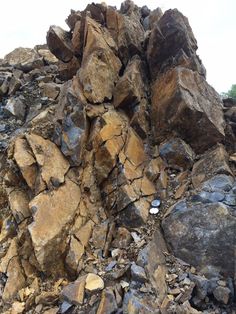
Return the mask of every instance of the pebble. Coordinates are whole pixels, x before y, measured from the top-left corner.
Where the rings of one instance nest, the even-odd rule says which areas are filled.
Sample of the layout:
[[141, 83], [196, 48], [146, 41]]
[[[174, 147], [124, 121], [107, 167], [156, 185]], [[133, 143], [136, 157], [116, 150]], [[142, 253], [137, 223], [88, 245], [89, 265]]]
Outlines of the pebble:
[[151, 202], [152, 207], [158, 207], [162, 204], [161, 203], [160, 199], [156, 199]]
[[159, 213], [159, 209], [156, 207], [152, 207], [149, 212], [151, 213], [149, 214], [158, 214]]

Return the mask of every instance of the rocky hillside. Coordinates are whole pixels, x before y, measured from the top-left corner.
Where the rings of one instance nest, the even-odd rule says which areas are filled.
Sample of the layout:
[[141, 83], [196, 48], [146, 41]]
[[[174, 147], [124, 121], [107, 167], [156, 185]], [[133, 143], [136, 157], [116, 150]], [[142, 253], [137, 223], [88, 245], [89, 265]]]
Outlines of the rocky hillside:
[[217, 93], [206, 81], [206, 71], [197, 54], [197, 42], [187, 19], [176, 9], [163, 12], [158, 8], [151, 12], [146, 6], [139, 8], [131, 0], [126, 0], [119, 9], [103, 4], [89, 4], [83, 12], [72, 11], [66, 21], [71, 31], [65, 31], [58, 26], [51, 26], [47, 34], [47, 45], [37, 46], [33, 49], [17, 48], [0, 61], [0, 304], [0, 312], [7, 314], [29, 313], [34, 314], [78, 313], [111, 314], [120, 313], [136, 314], [153, 313], [158, 314], [235, 313], [236, 199], [235, 166], [236, 103], [229, 98], [223, 102]]

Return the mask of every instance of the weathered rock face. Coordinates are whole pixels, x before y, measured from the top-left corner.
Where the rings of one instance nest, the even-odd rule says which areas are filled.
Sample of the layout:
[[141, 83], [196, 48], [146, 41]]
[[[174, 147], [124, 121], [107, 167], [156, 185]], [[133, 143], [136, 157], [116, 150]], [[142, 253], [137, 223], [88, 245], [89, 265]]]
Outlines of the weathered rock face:
[[169, 10], [163, 14], [160, 8], [152, 11], [146, 6], [140, 8], [130, 0], [126, 0], [119, 10], [105, 4], [90, 4], [81, 12], [72, 10], [66, 21], [70, 29], [69, 33], [57, 26], [51, 26], [47, 34], [47, 45], [39, 45], [32, 49], [18, 48], [0, 61], [0, 297], [0, 312], [5, 314], [22, 313], [54, 314], [59, 313], [204, 313], [232, 313], [235, 298], [233, 281], [234, 257], [236, 241], [235, 224], [236, 188], [235, 177], [235, 103], [229, 100], [222, 103], [218, 94], [206, 82], [204, 68], [196, 53], [197, 43], [187, 19], [178, 10]]
[[207, 84], [203, 77], [189, 69], [181, 67], [177, 67], [169, 70], [158, 78], [152, 86], [152, 117], [155, 136], [157, 141], [163, 141], [167, 135], [177, 135], [191, 145], [196, 152], [203, 152], [210, 147], [224, 139], [224, 130], [225, 124], [222, 109], [222, 103], [218, 95], [212, 87]]

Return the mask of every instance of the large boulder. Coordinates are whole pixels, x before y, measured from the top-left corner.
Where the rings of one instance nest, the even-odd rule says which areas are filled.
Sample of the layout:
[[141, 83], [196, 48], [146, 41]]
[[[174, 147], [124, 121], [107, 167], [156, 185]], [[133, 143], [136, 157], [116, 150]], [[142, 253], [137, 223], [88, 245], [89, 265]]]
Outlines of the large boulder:
[[74, 54], [70, 36], [70, 34], [58, 26], [53, 25], [52, 27], [51, 25], [47, 34], [47, 44], [51, 52], [60, 60], [64, 62], [68, 62], [72, 59]]
[[203, 269], [209, 266], [213, 267], [224, 275], [233, 276], [234, 272], [234, 262], [236, 239], [236, 223], [235, 210], [221, 203], [217, 203], [203, 204], [204, 203], [189, 204], [185, 201], [176, 204], [170, 213], [162, 222], [162, 229], [163, 227], [165, 237], [172, 249], [175, 255], [185, 261], [201, 269]]
[[199, 153], [203, 152], [210, 147], [224, 139], [224, 130], [225, 124], [223, 116], [221, 99], [217, 93], [198, 73], [183, 67], [177, 67], [168, 71], [164, 74], [160, 76], [152, 86], [152, 122], [154, 131], [154, 135], [157, 142], [161, 142], [171, 135], [177, 135], [191, 145], [195, 152]]
[[164, 15], [160, 19], [155, 27], [153, 27], [148, 44], [147, 51], [147, 58], [151, 75], [154, 80], [157, 77], [158, 73], [163, 72], [167, 68], [174, 66], [181, 65], [199, 72], [199, 74], [205, 76], [205, 69], [196, 53], [197, 47], [197, 43], [187, 18], [176, 9], [166, 11]]

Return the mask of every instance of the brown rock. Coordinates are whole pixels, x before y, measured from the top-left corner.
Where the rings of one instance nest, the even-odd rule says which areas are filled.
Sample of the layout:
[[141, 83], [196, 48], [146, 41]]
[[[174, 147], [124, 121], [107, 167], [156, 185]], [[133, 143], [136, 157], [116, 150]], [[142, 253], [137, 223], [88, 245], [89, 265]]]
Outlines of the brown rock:
[[61, 28], [57, 26], [53, 25], [52, 27], [51, 25], [47, 34], [47, 43], [48, 47], [52, 53], [53, 54], [60, 60], [64, 62], [68, 62], [72, 59], [74, 54], [73, 52], [73, 48], [71, 43], [71, 39], [69, 33], [65, 31]]
[[52, 83], [41, 83], [40, 86], [41, 90], [42, 88], [42, 93], [43, 97], [49, 97], [47, 98], [51, 99], [55, 100], [58, 96], [60, 92], [60, 85], [59, 85], [55, 83], [51, 82]]
[[116, 85], [114, 91], [114, 106], [122, 108], [128, 111], [132, 109], [136, 104], [138, 104], [145, 95], [145, 88], [143, 78], [144, 76], [143, 69], [144, 71], [142, 62], [140, 58], [136, 56], [129, 62], [123, 75], [119, 80]]
[[25, 219], [31, 216], [31, 214], [29, 208], [29, 198], [27, 194], [24, 190], [16, 189], [17, 190], [12, 190], [9, 194], [9, 202], [12, 213], [17, 223], [20, 223]]
[[85, 289], [90, 290], [88, 291], [102, 290], [104, 287], [104, 282], [102, 278], [95, 274], [91, 273], [89, 273], [86, 278]]
[[38, 53], [42, 58], [43, 56], [44, 61], [49, 64], [53, 64], [58, 63], [59, 60], [47, 49], [40, 49], [39, 48]]
[[54, 184], [58, 186], [59, 184], [64, 182], [64, 177], [69, 168], [69, 164], [55, 144], [50, 141], [43, 138], [35, 134], [30, 134], [25, 136], [35, 156], [36, 161], [41, 168], [41, 176], [43, 180], [47, 185]]
[[78, 265], [78, 264], [80, 260], [83, 255], [85, 250], [83, 244], [80, 243], [76, 238], [72, 236], [70, 240], [70, 244], [69, 251], [66, 257], [66, 263], [70, 270], [75, 271], [76, 273]]
[[218, 95], [213, 88], [209, 86], [205, 80], [196, 72], [181, 67], [177, 67], [168, 71], [157, 79], [152, 88], [152, 119], [154, 127], [155, 137], [158, 142], [164, 141], [168, 135], [176, 134], [181, 138], [191, 145], [194, 151], [199, 153], [204, 151], [224, 138], [224, 122], [222, 108], [222, 103]]
[[64, 287], [61, 294], [63, 299], [72, 304], [79, 305], [83, 304], [84, 299], [84, 295], [86, 279], [87, 275], [80, 277], [75, 281]]
[[37, 173], [36, 161], [32, 154], [31, 150], [27, 141], [23, 138], [17, 138], [15, 142], [14, 149], [14, 158], [26, 182], [31, 189], [35, 188], [34, 187], [35, 181], [36, 181]]
[[16, 295], [19, 290], [25, 286], [25, 278], [19, 261], [19, 257], [15, 256], [13, 256], [9, 262], [7, 269], [7, 273], [6, 273], [8, 278], [2, 295], [2, 300], [5, 302], [10, 302]]
[[81, 39], [82, 34], [81, 33], [81, 21], [77, 21], [74, 27], [72, 38], [72, 43], [74, 51], [75, 56], [79, 56], [78, 57], [82, 55], [82, 51], [81, 50], [82, 46]]
[[229, 159], [228, 153], [227, 153], [222, 145], [218, 145], [217, 147], [208, 152], [203, 155], [201, 159], [194, 164], [192, 171], [192, 182], [194, 187], [197, 188], [205, 181], [215, 176], [215, 175], [220, 174], [233, 175], [228, 163]]
[[26, 72], [30, 71], [34, 69], [39, 68], [43, 66], [43, 58], [38, 54], [36, 50], [28, 48], [23, 48], [19, 47], [21, 48], [17, 48], [5, 56], [4, 59], [8, 64]]
[[[85, 38], [86, 40], [84, 45], [83, 58], [81, 67], [79, 71], [79, 79], [83, 87], [83, 93], [90, 103], [102, 103], [105, 99], [111, 100], [115, 82], [118, 80], [118, 74], [121, 67], [121, 62], [115, 54], [117, 48], [115, 43], [109, 34], [94, 21], [90, 18], [86, 16], [85, 25]], [[97, 72], [97, 76], [93, 74]]]
[[28, 226], [31, 237], [36, 257], [40, 265], [43, 270], [48, 270], [50, 265], [57, 262], [58, 259], [65, 250], [65, 244], [63, 240], [63, 235], [68, 224], [72, 220], [80, 201], [80, 188], [74, 183], [67, 179], [63, 185], [54, 191], [46, 193], [41, 193], [32, 200], [29, 205], [32, 211], [35, 212], [34, 217], [34, 222]]
[[132, 241], [132, 237], [131, 234], [126, 228], [122, 227], [120, 227], [119, 229], [118, 227], [117, 233], [116, 233], [114, 241], [112, 243], [113, 247], [122, 248], [127, 249]]
[[76, 22], [81, 20], [81, 13], [79, 11], [71, 10], [71, 12], [69, 16], [67, 17], [66, 22], [68, 26], [69, 26], [71, 30], [74, 30]]
[[122, 62], [126, 65], [131, 57], [137, 54], [140, 55], [142, 54], [142, 43], [144, 39], [144, 30], [140, 22], [140, 16], [134, 11], [129, 15], [123, 15], [119, 13], [112, 7], [107, 7], [106, 19], [107, 27], [113, 38], [118, 46], [119, 52]]
[[111, 288], [107, 288], [103, 291], [101, 299], [97, 312], [97, 314], [104, 314], [115, 313], [118, 309], [116, 298]]
[[74, 75], [75, 76], [77, 72], [80, 67], [80, 63], [78, 59], [75, 57], [73, 57], [69, 62], [65, 63], [61, 61], [59, 61], [58, 66], [59, 78], [66, 81], [72, 79]]

